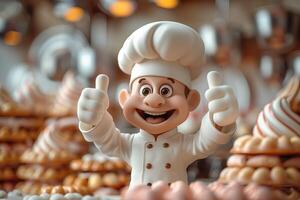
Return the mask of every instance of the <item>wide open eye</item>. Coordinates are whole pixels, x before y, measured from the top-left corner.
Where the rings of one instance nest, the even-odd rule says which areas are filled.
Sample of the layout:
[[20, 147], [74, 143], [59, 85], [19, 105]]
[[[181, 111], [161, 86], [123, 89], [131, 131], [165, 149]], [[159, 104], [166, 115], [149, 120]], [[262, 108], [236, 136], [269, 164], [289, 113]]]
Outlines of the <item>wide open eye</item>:
[[146, 96], [152, 93], [152, 89], [151, 85], [147, 84], [145, 84], [141, 86], [139, 92], [140, 95], [142, 96]]
[[165, 84], [161, 86], [160, 89], [160, 95], [164, 97], [168, 97], [172, 96], [173, 92], [173, 88], [169, 85], [167, 84]]

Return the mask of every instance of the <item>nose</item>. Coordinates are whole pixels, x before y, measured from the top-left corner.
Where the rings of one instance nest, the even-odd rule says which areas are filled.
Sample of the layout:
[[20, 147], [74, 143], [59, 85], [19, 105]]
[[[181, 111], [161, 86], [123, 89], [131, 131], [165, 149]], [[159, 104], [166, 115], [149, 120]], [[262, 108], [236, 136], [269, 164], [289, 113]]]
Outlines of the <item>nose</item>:
[[143, 101], [144, 103], [145, 104], [148, 106], [155, 108], [157, 108], [161, 106], [165, 103], [165, 99], [159, 95], [155, 93], [154, 93], [147, 95], [144, 99]]

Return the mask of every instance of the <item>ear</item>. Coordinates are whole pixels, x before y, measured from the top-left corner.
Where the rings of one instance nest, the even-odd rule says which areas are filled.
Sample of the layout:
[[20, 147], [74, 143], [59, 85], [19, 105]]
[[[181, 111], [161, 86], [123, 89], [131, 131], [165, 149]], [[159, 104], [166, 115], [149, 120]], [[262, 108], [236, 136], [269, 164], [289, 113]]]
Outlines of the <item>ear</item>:
[[119, 94], [119, 103], [122, 109], [123, 109], [125, 103], [130, 94], [129, 93], [126, 89], [122, 89]]
[[187, 97], [187, 101], [189, 106], [189, 110], [192, 111], [199, 105], [200, 101], [200, 95], [198, 91], [196, 90], [190, 90], [190, 91]]

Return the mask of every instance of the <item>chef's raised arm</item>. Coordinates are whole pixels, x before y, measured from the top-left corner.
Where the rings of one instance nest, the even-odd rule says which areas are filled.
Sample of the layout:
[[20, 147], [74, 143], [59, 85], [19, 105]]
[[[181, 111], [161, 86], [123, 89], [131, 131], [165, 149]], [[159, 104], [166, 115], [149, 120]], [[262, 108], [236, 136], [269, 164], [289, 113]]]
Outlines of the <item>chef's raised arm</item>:
[[104, 153], [110, 156], [118, 157], [127, 161], [129, 160], [129, 153], [131, 145], [131, 136], [128, 134], [121, 134], [118, 129], [116, 129], [115, 125], [111, 116], [107, 109], [109, 106], [109, 101], [107, 93], [108, 86], [109, 82], [109, 78], [105, 74], [101, 74], [97, 76], [96, 81], [95, 88], [86, 88], [83, 90], [78, 102], [78, 108], [79, 128], [83, 135], [85, 139], [89, 142], [93, 142], [99, 150], [100, 149]]
[[188, 158], [192, 162], [195, 160], [206, 157], [214, 151], [220, 144], [224, 144], [228, 142], [234, 133], [236, 128], [236, 120], [238, 116], [238, 104], [232, 88], [228, 86], [223, 84], [222, 78], [220, 73], [213, 71], [207, 74], [207, 79], [209, 87], [205, 94], [208, 102], [208, 112], [202, 120], [201, 127], [199, 132], [193, 135], [186, 135], [183, 143], [187, 152], [187, 154], [191, 156]]

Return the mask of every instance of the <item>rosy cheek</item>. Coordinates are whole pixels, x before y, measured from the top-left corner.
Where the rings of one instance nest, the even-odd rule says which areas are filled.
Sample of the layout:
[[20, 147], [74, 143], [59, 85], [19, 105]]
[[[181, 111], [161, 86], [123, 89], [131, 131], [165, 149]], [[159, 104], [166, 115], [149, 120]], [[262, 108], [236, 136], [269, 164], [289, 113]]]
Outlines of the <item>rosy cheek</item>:
[[123, 111], [130, 112], [131, 112], [137, 108], [140, 103], [141, 101], [142, 103], [142, 98], [140, 96], [136, 95], [133, 95], [129, 97], [125, 103], [123, 109]]
[[177, 96], [174, 96], [170, 98], [169, 97], [169, 101], [170, 105], [176, 109], [181, 110], [183, 108], [187, 107], [187, 103], [186, 98], [179, 95], [175, 95]]

